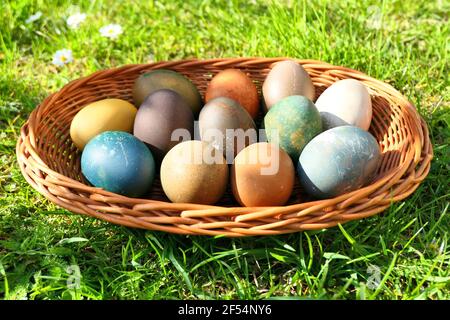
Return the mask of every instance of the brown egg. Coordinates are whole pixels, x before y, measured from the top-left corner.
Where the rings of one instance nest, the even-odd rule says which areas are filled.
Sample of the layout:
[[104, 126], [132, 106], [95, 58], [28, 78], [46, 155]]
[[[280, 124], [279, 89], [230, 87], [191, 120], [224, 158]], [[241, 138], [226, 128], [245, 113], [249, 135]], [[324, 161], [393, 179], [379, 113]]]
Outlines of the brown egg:
[[264, 101], [264, 109], [267, 111], [276, 103], [289, 96], [296, 95], [302, 95], [313, 101], [315, 96], [315, 89], [310, 76], [302, 66], [296, 62], [291, 60], [286, 60], [276, 63], [275, 65], [268, 74], [262, 86], [262, 90]]
[[194, 119], [193, 113], [185, 101], [179, 94], [174, 91], [166, 89], [162, 89], [156, 91], [147, 97], [138, 110], [134, 123], [134, 129], [133, 134], [148, 145], [156, 158], [157, 162], [161, 161], [166, 153], [174, 146], [180, 142], [179, 136], [176, 132], [184, 133], [188, 136], [183, 136], [185, 140], [191, 140], [193, 135]]
[[162, 187], [166, 195], [172, 202], [179, 203], [213, 204], [219, 200], [225, 192], [228, 180], [229, 173], [228, 166], [223, 158], [222, 153], [207, 143], [201, 141], [193, 140], [180, 143], [169, 151], [163, 160], [161, 166], [160, 175]]
[[259, 105], [259, 101], [257, 89], [255, 85], [247, 75], [238, 69], [226, 69], [215, 75], [208, 85], [205, 95], [205, 101], [207, 102], [214, 98], [221, 97], [221, 96], [230, 98], [236, 101], [249, 112], [253, 119], [258, 115]]
[[199, 116], [199, 132], [201, 140], [211, 143], [215, 147], [223, 152], [228, 162], [231, 163], [236, 155], [244, 148], [250, 144], [257, 141], [257, 133], [255, 123], [248, 112], [234, 100], [224, 97], [211, 99], [202, 109]]
[[236, 157], [231, 169], [231, 185], [233, 193], [236, 199], [241, 205], [249, 207], [258, 206], [280, 206], [285, 204], [288, 200], [293, 190], [295, 175], [294, 167], [291, 159], [288, 154], [274, 144], [263, 142], [259, 142], [251, 145], [242, 150]]

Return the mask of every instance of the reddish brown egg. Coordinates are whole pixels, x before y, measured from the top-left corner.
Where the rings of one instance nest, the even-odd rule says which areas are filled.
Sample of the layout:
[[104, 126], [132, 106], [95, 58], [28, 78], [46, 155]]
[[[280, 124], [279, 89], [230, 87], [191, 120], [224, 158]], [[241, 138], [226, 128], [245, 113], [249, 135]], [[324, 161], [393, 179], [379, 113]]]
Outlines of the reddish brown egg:
[[227, 97], [237, 101], [240, 105], [246, 109], [253, 118], [257, 118], [259, 107], [259, 99], [257, 89], [255, 85], [247, 75], [238, 69], [226, 69], [215, 75], [208, 85], [205, 96], [205, 101], [207, 102], [212, 99], [219, 97]]
[[231, 169], [231, 184], [233, 193], [236, 199], [241, 205], [249, 207], [258, 206], [280, 206], [285, 204], [288, 200], [293, 190], [295, 175], [295, 171], [292, 161], [287, 153], [274, 144], [263, 142], [250, 145], [241, 151], [236, 157]]

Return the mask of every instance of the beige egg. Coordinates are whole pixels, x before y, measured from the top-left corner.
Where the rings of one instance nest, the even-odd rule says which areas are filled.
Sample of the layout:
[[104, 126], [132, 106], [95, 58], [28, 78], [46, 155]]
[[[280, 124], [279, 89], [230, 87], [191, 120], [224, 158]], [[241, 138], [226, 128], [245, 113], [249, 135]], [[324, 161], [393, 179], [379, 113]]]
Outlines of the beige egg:
[[263, 142], [250, 145], [241, 151], [236, 157], [232, 166], [231, 173], [231, 184], [233, 193], [236, 199], [241, 205], [249, 207], [258, 206], [280, 206], [285, 204], [288, 200], [293, 190], [295, 175], [294, 167], [291, 159], [287, 153], [274, 144]]
[[225, 192], [229, 175], [228, 166], [221, 152], [216, 149], [206, 142], [193, 140], [183, 142], [175, 146], [167, 153], [162, 162], [160, 171], [160, 175], [162, 187], [166, 195], [172, 202], [179, 203], [213, 204], [219, 200]]
[[118, 99], [104, 99], [89, 104], [81, 109], [72, 120], [70, 128], [70, 136], [75, 145], [81, 150], [83, 150], [84, 146], [94, 137], [103, 132], [108, 131], [119, 131], [132, 132], [137, 109], [130, 103], [124, 100]]
[[274, 67], [269, 72], [263, 84], [262, 89], [264, 100], [264, 104], [266, 111], [279, 101], [286, 97], [294, 95], [302, 95], [313, 101], [315, 96], [315, 89], [310, 76], [302, 66], [296, 62], [291, 60], [287, 60], [276, 63]]
[[370, 126], [372, 117], [372, 105], [370, 95], [365, 85], [360, 81], [353, 79], [344, 79], [334, 83], [321, 94], [315, 104], [321, 115], [323, 126], [325, 130], [344, 125], [351, 125], [359, 127], [364, 130], [368, 130]]

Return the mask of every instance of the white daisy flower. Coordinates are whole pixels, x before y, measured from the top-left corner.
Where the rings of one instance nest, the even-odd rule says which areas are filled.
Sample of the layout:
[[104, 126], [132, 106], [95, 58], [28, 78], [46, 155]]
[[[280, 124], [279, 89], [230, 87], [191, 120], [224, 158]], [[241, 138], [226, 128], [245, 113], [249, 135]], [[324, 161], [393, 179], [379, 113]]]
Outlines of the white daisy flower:
[[121, 26], [117, 24], [111, 24], [103, 27], [99, 30], [101, 35], [108, 38], [115, 39], [121, 34], [122, 34], [123, 31]]
[[29, 24], [37, 20], [42, 16], [42, 12], [40, 11], [39, 11], [34, 14], [28, 17], [29, 18], [25, 21], [28, 25]]
[[150, 53], [147, 57], [147, 61], [150, 63], [155, 61], [155, 57], [154, 54]]
[[53, 57], [52, 63], [57, 66], [62, 66], [73, 61], [72, 51], [69, 49], [64, 49], [56, 51]]
[[67, 18], [66, 22], [69, 27], [69, 28], [74, 29], [78, 28], [81, 23], [86, 19], [86, 14], [82, 13], [75, 13]]

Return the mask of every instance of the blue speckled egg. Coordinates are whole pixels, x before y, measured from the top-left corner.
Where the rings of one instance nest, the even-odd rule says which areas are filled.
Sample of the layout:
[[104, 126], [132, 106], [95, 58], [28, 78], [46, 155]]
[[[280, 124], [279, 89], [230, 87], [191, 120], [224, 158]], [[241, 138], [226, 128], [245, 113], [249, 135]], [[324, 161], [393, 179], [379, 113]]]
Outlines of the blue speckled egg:
[[318, 135], [309, 142], [304, 148], [298, 160], [297, 168], [300, 181], [306, 192], [315, 197], [324, 199], [334, 197], [358, 189], [367, 183], [372, 177], [379, 165], [381, 160], [381, 155], [379, 146], [376, 140], [370, 133], [357, 127], [351, 126], [341, 126], [326, 131]]
[[107, 131], [98, 135], [89, 141], [84, 148], [81, 158], [81, 170], [86, 179], [93, 185], [112, 192], [132, 197], [137, 197], [141, 196], [149, 190], [154, 178], [155, 172], [155, 163], [151, 152], [144, 143], [129, 133], [118, 131]]

